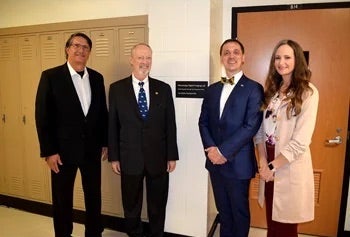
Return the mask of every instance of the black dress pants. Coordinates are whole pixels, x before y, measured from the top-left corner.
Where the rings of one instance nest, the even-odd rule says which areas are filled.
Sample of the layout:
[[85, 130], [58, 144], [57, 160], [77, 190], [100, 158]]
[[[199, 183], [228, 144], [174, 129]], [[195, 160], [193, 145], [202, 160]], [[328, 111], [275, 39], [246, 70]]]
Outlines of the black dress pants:
[[[164, 234], [164, 228], [166, 207], [168, 195], [169, 179], [169, 174], [167, 173], [155, 176], [147, 175], [128, 175], [122, 174], [121, 177], [122, 197], [127, 234], [131, 237], [141, 237], [145, 236], [154, 237], [162, 237]], [[145, 177], [146, 183], [147, 210], [149, 221], [149, 233], [144, 233], [144, 232], [141, 220], [141, 215], [143, 196], [143, 181]]]
[[60, 171], [58, 174], [51, 171], [52, 194], [53, 218], [55, 234], [55, 237], [70, 237], [73, 230], [73, 189], [77, 171], [79, 167], [81, 175], [84, 194], [86, 216], [85, 217], [85, 237], [100, 237], [103, 230], [101, 219], [101, 164], [100, 160], [95, 162], [90, 162], [79, 165], [65, 164], [59, 167]]

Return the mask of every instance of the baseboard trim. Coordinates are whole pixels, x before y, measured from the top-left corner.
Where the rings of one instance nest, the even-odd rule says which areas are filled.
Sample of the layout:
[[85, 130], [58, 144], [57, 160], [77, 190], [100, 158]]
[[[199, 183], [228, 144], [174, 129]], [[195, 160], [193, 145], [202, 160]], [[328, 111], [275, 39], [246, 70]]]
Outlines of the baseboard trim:
[[[46, 216], [48, 217], [52, 217], [52, 205], [50, 204], [34, 201], [6, 195], [0, 194], [0, 205], [2, 205], [14, 208], [33, 213]], [[108, 228], [120, 232], [125, 232], [124, 223], [124, 218], [118, 217], [102, 214], [102, 220], [105, 228]], [[85, 211], [78, 210], [74, 209], [73, 212], [73, 220], [74, 222], [82, 224], [84, 219]], [[191, 237], [189, 236], [181, 235], [174, 233], [170, 233], [166, 232], [164, 237]], [[147, 231], [148, 227], [148, 222], [143, 222], [144, 227]]]

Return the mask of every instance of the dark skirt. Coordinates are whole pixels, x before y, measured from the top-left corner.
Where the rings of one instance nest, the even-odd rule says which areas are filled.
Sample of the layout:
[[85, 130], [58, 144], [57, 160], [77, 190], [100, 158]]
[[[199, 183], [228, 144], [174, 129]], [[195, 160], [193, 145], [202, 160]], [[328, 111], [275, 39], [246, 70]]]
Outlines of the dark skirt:
[[[272, 209], [274, 184], [275, 183], [270, 181], [270, 182], [265, 183], [265, 190], [266, 210], [267, 227], [268, 227], [267, 233], [267, 237], [298, 237], [297, 230], [298, 224], [296, 223], [294, 224], [277, 222], [272, 220]], [[266, 142], [267, 160], [269, 162], [273, 161], [275, 157], [275, 145], [270, 144]]]

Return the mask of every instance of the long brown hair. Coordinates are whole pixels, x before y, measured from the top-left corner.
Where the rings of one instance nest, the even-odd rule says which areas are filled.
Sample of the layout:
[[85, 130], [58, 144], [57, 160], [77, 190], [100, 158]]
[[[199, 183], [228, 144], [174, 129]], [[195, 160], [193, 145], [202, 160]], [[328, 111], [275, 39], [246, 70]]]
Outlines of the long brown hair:
[[282, 76], [276, 71], [275, 64], [275, 56], [276, 52], [280, 46], [285, 45], [290, 46], [293, 50], [295, 58], [295, 67], [292, 73], [291, 78], [291, 82], [286, 92], [287, 96], [286, 100], [290, 100], [287, 109], [287, 118], [289, 119], [291, 115], [296, 116], [301, 112], [301, 108], [303, 100], [303, 96], [304, 92], [308, 90], [313, 91], [309, 84], [311, 76], [311, 72], [308, 67], [303, 51], [300, 45], [296, 42], [290, 39], [286, 39], [279, 42], [275, 47], [272, 54], [270, 62], [269, 71], [266, 79], [265, 86], [265, 100], [262, 106], [263, 109], [266, 109], [270, 102], [272, 97], [279, 91], [282, 84]]

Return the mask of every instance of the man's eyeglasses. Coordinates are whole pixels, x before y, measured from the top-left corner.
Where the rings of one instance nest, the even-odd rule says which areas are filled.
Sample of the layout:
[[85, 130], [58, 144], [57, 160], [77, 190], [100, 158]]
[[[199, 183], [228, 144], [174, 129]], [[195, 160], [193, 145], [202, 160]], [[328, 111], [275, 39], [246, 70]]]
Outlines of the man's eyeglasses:
[[84, 51], [89, 51], [90, 49], [90, 47], [88, 45], [74, 44], [69, 45], [74, 49], [77, 50], [78, 49], [82, 49]]

